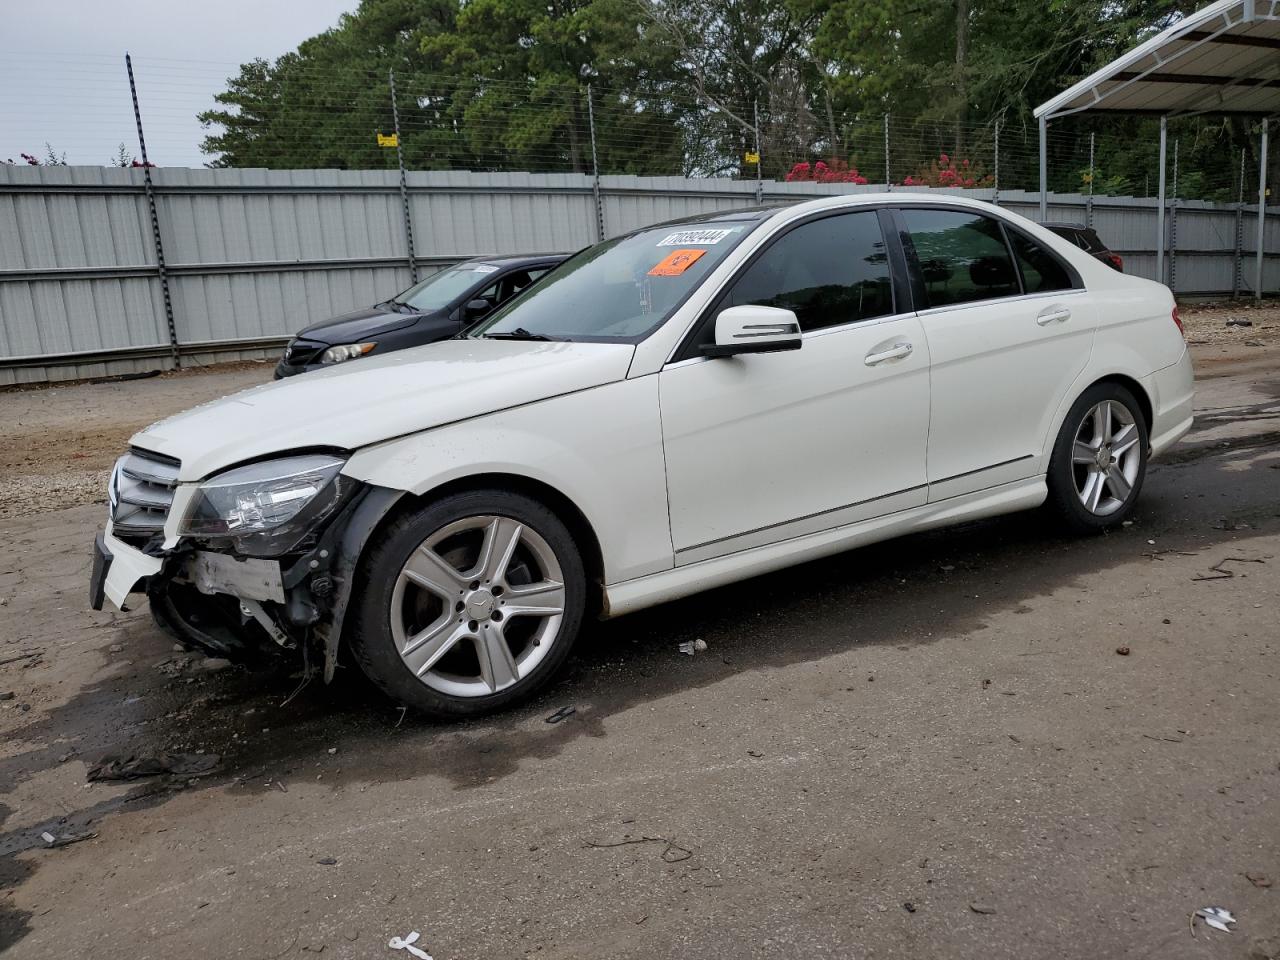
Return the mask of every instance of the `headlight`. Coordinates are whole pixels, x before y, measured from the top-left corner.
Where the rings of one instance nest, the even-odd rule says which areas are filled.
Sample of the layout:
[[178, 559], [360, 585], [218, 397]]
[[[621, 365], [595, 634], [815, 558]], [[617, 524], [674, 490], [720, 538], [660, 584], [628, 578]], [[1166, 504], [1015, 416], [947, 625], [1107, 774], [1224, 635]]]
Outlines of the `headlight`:
[[333, 346], [325, 350], [320, 359], [321, 364], [333, 364], [342, 362], [362, 356], [372, 351], [377, 346], [376, 342], [369, 342], [365, 343]]
[[313, 454], [277, 459], [235, 468], [214, 476], [201, 484], [180, 527], [180, 534], [206, 540], [231, 539], [238, 552], [253, 556], [276, 556], [294, 549], [318, 524], [338, 507], [355, 484], [339, 475], [345, 461], [329, 455]]

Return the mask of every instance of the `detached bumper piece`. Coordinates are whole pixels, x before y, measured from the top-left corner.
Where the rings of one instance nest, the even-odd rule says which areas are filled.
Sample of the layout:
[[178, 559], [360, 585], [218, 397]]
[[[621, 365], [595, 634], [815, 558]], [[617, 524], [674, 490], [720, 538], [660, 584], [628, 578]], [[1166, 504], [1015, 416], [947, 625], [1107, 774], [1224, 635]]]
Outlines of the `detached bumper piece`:
[[104, 534], [100, 532], [96, 535], [93, 550], [92, 566], [89, 587], [89, 597], [90, 607], [94, 610], [101, 610], [104, 606], [106, 581], [112, 561], [112, 556], [106, 547]]

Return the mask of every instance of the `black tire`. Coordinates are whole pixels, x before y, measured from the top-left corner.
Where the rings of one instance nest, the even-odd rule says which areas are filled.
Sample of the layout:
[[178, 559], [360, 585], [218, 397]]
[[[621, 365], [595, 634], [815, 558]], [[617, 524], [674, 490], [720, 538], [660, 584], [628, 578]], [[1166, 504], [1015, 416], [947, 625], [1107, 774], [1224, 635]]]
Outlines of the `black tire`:
[[[1148, 427], [1141, 407], [1128, 389], [1114, 382], [1102, 382], [1092, 386], [1077, 399], [1066, 416], [1054, 445], [1047, 473], [1048, 498], [1047, 506], [1060, 522], [1073, 532], [1094, 533], [1119, 525], [1132, 513], [1145, 479], [1149, 453], [1149, 438]], [[1073, 449], [1078, 435], [1085, 426], [1085, 419], [1096, 406], [1105, 401], [1120, 405], [1127, 412], [1138, 432], [1137, 455], [1139, 459], [1136, 474], [1122, 503], [1103, 516], [1086, 508], [1077, 490], [1077, 484], [1082, 468], [1073, 462]]]
[[[354, 659], [377, 688], [397, 702], [434, 719], [460, 719], [489, 713], [528, 698], [545, 685], [566, 661], [582, 625], [587, 601], [587, 585], [580, 551], [565, 524], [545, 505], [525, 495], [496, 489], [457, 492], [395, 519], [377, 535], [361, 562], [352, 603], [350, 646]], [[565, 590], [564, 608], [559, 630], [553, 635], [550, 649], [529, 673], [499, 691], [483, 696], [456, 696], [431, 688], [414, 674], [401, 657], [392, 633], [393, 597], [396, 581], [409, 556], [436, 531], [464, 518], [490, 515], [512, 519], [535, 531], [551, 549], [560, 566]]]

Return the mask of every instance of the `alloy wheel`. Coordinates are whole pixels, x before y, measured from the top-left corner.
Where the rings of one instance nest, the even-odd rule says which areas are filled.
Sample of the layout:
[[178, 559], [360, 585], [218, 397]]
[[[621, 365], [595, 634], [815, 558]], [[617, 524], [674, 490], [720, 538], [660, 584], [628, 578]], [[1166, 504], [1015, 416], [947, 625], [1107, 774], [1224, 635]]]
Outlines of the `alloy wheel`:
[[507, 516], [485, 515], [460, 518], [429, 535], [411, 554], [399, 572], [392, 595], [390, 627], [403, 664], [423, 683], [442, 694], [463, 697], [482, 697], [504, 690], [528, 676], [546, 656], [561, 631], [567, 594], [560, 562], [546, 540], [531, 527]]
[[1087, 412], [1076, 431], [1072, 448], [1072, 471], [1076, 492], [1085, 509], [1097, 516], [1108, 516], [1121, 509], [1129, 497], [1142, 465], [1140, 433], [1133, 414], [1124, 404], [1110, 399], [1099, 402]]

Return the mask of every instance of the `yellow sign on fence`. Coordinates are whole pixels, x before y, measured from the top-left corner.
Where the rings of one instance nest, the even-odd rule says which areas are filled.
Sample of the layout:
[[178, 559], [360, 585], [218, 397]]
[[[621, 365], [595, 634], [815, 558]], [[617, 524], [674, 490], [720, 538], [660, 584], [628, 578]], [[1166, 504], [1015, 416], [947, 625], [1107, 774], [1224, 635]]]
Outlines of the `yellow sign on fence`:
[[379, 147], [398, 147], [398, 134], [384, 135], [378, 132], [377, 137], [377, 142]]
[[747, 164], [759, 164], [760, 160], [760, 154], [757, 152], [746, 152], [744, 159]]

